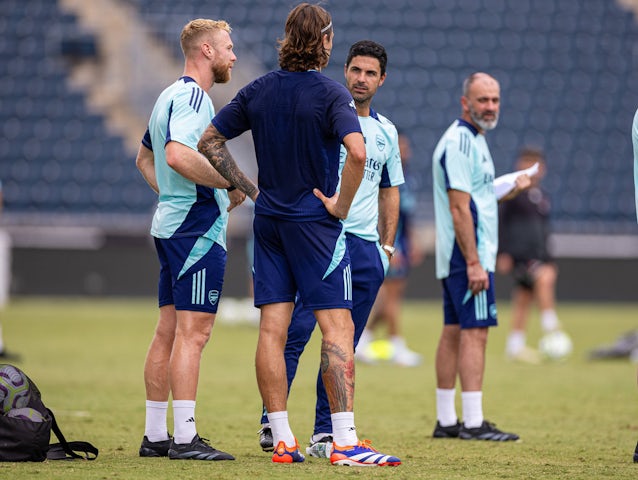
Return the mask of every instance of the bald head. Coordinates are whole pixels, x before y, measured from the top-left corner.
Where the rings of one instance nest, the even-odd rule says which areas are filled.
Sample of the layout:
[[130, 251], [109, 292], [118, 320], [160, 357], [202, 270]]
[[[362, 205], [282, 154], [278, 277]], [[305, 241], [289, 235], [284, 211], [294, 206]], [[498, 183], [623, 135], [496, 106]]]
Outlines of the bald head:
[[466, 78], [463, 84], [463, 94], [461, 101], [463, 111], [462, 118], [472, 124], [482, 133], [496, 127], [498, 121], [500, 106], [500, 86], [497, 80], [485, 73], [478, 72], [472, 74]]
[[475, 83], [485, 85], [489, 85], [494, 86], [500, 90], [499, 82], [493, 77], [488, 74], [481, 72], [475, 72], [466, 78], [463, 83], [463, 96], [467, 96], [471, 88]]

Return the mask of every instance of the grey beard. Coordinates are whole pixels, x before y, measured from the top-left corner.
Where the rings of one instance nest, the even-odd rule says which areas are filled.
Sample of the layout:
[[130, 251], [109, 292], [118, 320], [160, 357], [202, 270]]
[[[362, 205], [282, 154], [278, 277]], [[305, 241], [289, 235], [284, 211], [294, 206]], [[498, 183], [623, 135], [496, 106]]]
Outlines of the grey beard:
[[482, 130], [487, 131], [494, 129], [497, 125], [499, 120], [497, 116], [494, 120], [490, 121], [486, 121], [481, 119], [475, 118], [473, 119]]

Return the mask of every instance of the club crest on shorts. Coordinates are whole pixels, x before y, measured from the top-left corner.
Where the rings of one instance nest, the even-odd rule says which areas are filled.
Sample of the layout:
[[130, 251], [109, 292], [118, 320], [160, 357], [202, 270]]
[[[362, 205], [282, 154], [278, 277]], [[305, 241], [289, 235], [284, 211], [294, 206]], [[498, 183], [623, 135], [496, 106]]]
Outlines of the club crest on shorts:
[[214, 305], [218, 302], [219, 296], [219, 291], [217, 290], [210, 290], [208, 293], [208, 299], [211, 304]]

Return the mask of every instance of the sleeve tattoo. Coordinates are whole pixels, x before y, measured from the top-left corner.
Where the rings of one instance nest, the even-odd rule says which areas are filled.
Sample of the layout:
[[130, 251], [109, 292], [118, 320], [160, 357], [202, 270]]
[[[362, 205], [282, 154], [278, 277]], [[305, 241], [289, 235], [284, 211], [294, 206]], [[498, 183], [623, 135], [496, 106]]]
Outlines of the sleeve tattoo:
[[208, 160], [215, 169], [234, 186], [243, 192], [254, 201], [258, 193], [257, 187], [239, 168], [236, 162], [228, 150], [226, 143], [227, 139], [212, 126], [209, 126], [198, 143], [198, 149]]

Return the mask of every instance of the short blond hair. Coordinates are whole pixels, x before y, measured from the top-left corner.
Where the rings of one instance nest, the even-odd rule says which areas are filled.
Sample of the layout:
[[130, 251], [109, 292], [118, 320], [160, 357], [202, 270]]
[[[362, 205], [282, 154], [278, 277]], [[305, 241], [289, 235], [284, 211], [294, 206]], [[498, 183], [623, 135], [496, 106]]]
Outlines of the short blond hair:
[[215, 20], [199, 18], [191, 21], [183, 27], [181, 34], [180, 41], [182, 50], [185, 56], [188, 56], [191, 51], [199, 46], [203, 36], [207, 34], [212, 33], [218, 30], [222, 30], [231, 33], [232, 30], [228, 22], [221, 20]]

